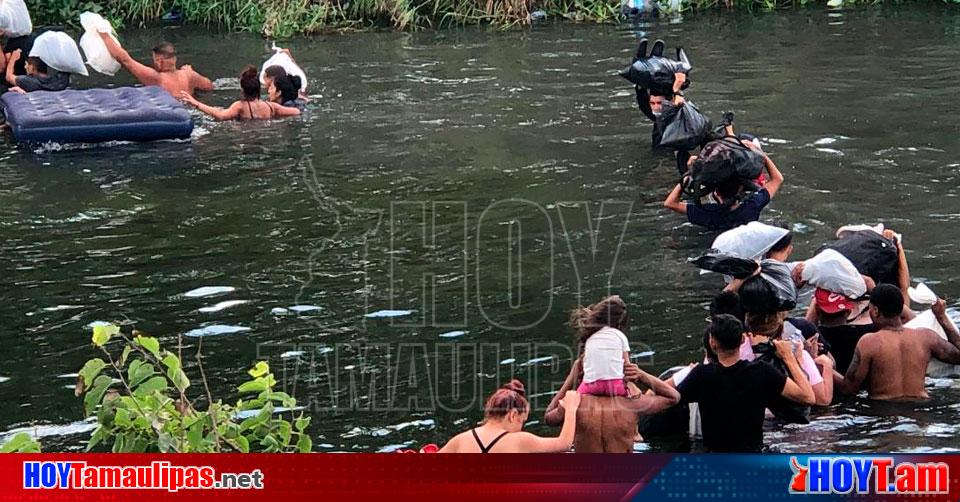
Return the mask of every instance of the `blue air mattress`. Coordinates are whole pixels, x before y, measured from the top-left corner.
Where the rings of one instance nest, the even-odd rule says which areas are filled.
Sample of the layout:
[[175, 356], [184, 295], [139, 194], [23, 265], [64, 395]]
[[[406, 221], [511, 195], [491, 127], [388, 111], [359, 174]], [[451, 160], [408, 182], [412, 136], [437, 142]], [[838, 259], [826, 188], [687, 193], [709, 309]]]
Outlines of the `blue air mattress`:
[[15, 139], [22, 142], [94, 143], [110, 141], [150, 141], [164, 139], [184, 139], [190, 137], [193, 127], [192, 117], [180, 103], [160, 87], [125, 87], [114, 89], [67, 90], [57, 92], [37, 91], [24, 94], [8, 92], [0, 96], [0, 101]]

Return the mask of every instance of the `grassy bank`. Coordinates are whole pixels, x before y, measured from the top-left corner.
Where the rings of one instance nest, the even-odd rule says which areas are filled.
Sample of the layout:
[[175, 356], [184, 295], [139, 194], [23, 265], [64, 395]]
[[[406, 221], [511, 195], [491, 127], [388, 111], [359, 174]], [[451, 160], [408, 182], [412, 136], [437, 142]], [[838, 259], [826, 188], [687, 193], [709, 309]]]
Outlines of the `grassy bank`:
[[[75, 24], [81, 11], [92, 10], [105, 15], [116, 22], [131, 25], [158, 21], [167, 12], [176, 8], [186, 22], [217, 26], [228, 30], [257, 32], [270, 37], [284, 38], [296, 34], [307, 34], [342, 28], [391, 27], [398, 29], [411, 29], [462, 24], [522, 25], [531, 22], [531, 11], [541, 11], [547, 18], [594, 22], [609, 22], [618, 19], [622, 0], [104, 0], [97, 2], [86, 0], [26, 0], [36, 24]], [[684, 0], [683, 10], [701, 10], [724, 7], [767, 9], [827, 2], [827, 0]], [[883, 0], [847, 0], [846, 3], [879, 3]], [[943, 0], [949, 3], [960, 3], [960, 0]], [[841, 0], [829, 0], [831, 4]]]

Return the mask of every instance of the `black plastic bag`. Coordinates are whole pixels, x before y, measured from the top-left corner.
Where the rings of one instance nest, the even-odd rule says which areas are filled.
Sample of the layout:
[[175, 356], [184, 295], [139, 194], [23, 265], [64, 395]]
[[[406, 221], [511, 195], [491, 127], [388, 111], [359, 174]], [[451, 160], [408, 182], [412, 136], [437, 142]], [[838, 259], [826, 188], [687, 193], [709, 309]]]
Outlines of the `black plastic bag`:
[[[688, 74], [692, 68], [682, 49], [678, 49], [678, 57], [682, 60], [676, 60], [660, 56], [642, 57], [619, 73], [622, 77], [636, 85], [649, 90], [654, 94], [668, 96], [672, 96], [676, 72]], [[690, 83], [689, 77], [683, 84], [682, 89], [686, 89]]]
[[700, 112], [698, 108], [691, 102], [685, 102], [678, 107], [671, 102], [665, 101], [662, 106], [663, 111], [657, 121], [657, 125], [661, 132], [661, 137], [657, 146], [682, 150], [692, 150], [700, 146], [707, 138], [711, 134], [712, 126], [710, 119]]
[[[778, 396], [773, 402], [769, 403], [768, 407], [775, 417], [788, 423], [809, 424], [810, 407], [792, 401], [782, 396]], [[779, 372], [789, 378], [790, 376], [785, 363], [779, 357], [776, 353], [775, 346], [770, 342], [765, 342], [753, 346], [753, 351], [757, 361], [771, 365]]]
[[691, 168], [691, 180], [686, 189], [690, 195], [699, 198], [714, 191], [720, 185], [732, 179], [740, 179], [746, 188], [756, 191], [755, 181], [763, 171], [765, 164], [765, 159], [763, 155], [749, 148], [739, 138], [731, 137], [725, 137], [708, 141], [703, 147]]
[[742, 308], [747, 312], [761, 314], [772, 314], [778, 312], [791, 310], [796, 307], [797, 299], [797, 290], [792, 278], [790, 268], [782, 262], [774, 260], [762, 260], [761, 265], [761, 274], [745, 280], [739, 291]]
[[872, 230], [862, 230], [844, 233], [838, 240], [825, 243], [817, 252], [827, 249], [834, 249], [852, 262], [859, 272], [872, 278], [877, 284], [886, 283], [897, 284], [899, 258], [896, 243]]
[[695, 259], [689, 261], [699, 268], [741, 279], [749, 277], [754, 274], [759, 264], [755, 261], [721, 253], [716, 250], [710, 250], [705, 254]]

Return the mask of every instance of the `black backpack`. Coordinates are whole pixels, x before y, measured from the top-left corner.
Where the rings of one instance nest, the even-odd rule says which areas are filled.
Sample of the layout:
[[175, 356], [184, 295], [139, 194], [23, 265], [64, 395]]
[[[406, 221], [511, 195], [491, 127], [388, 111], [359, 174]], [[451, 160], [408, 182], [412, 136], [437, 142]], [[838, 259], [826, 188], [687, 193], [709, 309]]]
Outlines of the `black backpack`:
[[840, 239], [825, 243], [817, 252], [832, 248], [851, 261], [860, 273], [871, 277], [877, 284], [886, 283], [897, 284], [897, 279], [899, 267], [899, 253], [895, 242], [871, 230], [862, 230], [844, 234]]
[[708, 141], [701, 150], [691, 169], [691, 178], [685, 189], [688, 194], [698, 200], [702, 197], [714, 191], [719, 185], [732, 179], [740, 179], [746, 189], [755, 191], [759, 188], [754, 181], [762, 173], [765, 163], [764, 157], [747, 146], [738, 137], [726, 136], [721, 138]]
[[[768, 409], [773, 413], [775, 417], [788, 423], [807, 424], [810, 422], [810, 407], [791, 401], [783, 396], [779, 396], [776, 400], [768, 405]], [[752, 346], [756, 357], [756, 361], [773, 366], [779, 372], [789, 378], [789, 373], [784, 362], [777, 356], [775, 348], [771, 342], [766, 342]]]

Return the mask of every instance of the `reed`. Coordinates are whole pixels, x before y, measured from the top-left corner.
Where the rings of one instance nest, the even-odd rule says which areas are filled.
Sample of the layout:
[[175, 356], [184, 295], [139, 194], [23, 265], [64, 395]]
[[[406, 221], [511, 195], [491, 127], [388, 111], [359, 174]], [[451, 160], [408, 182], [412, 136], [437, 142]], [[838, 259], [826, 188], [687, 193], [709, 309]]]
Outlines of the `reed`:
[[[506, 28], [528, 24], [532, 22], [531, 11], [542, 11], [548, 19], [563, 19], [581, 22], [615, 22], [619, 18], [621, 0], [103, 0], [99, 2], [88, 0], [26, 0], [37, 25], [75, 25], [81, 12], [89, 10], [103, 14], [116, 23], [140, 25], [160, 20], [164, 13], [177, 8], [187, 22], [217, 27], [231, 31], [250, 31], [277, 38], [342, 29], [380, 27], [408, 30], [470, 24], [483, 24]], [[824, 2], [828, 0], [683, 0], [683, 11], [692, 11], [728, 8], [767, 10]], [[843, 0], [847, 4], [879, 3], [884, 0]], [[942, 0], [956, 5], [960, 0]]]

